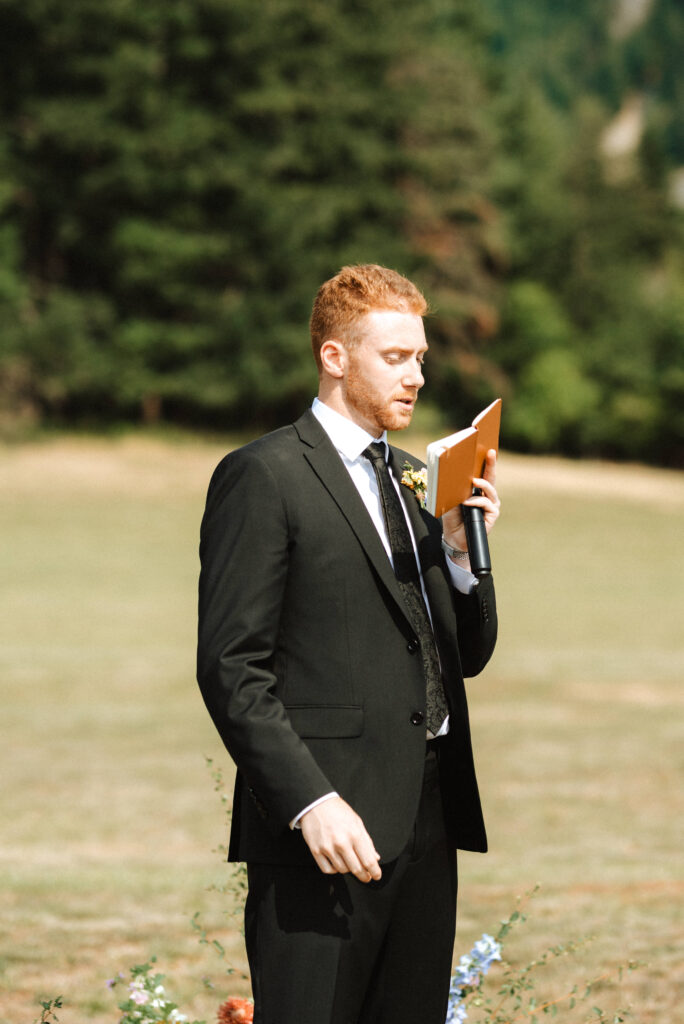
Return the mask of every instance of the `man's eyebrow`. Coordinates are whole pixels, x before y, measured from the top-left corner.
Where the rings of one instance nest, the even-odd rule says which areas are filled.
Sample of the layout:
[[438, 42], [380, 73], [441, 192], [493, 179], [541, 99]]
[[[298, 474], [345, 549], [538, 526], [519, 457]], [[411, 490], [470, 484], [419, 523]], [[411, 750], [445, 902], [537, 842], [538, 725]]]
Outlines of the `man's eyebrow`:
[[414, 345], [403, 345], [400, 343], [388, 342], [387, 347], [382, 350], [386, 353], [390, 353], [395, 352], [403, 354], [410, 354], [415, 351], [419, 354], [423, 355], [429, 350], [427, 345], [416, 350]]

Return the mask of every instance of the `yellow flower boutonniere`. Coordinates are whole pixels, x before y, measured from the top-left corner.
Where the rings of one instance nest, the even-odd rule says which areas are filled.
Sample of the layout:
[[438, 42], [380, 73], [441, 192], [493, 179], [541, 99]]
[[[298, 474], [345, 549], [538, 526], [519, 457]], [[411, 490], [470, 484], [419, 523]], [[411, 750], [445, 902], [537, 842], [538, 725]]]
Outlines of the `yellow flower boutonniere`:
[[415, 471], [411, 463], [407, 461], [403, 464], [403, 471], [401, 479], [401, 484], [411, 489], [422, 508], [426, 508], [427, 471], [425, 468]]

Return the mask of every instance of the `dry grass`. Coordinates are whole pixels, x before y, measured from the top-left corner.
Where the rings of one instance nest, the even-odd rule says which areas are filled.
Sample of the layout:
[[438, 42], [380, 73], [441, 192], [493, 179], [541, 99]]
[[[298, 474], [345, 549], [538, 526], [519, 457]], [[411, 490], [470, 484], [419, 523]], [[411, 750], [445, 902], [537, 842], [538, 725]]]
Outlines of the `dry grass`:
[[[0, 944], [0, 1024], [29, 1024], [38, 1014], [38, 999], [64, 993], [63, 1022], [115, 1020], [115, 998], [103, 988], [106, 978], [156, 953], [173, 994], [188, 1012], [211, 1020], [220, 998], [249, 991], [239, 977], [221, 980], [221, 960], [199, 945], [188, 920], [198, 908], [229, 947], [231, 961], [244, 968], [240, 935], [210, 884], [225, 877], [220, 855], [210, 852], [224, 840], [225, 822], [203, 761], [206, 753], [228, 766], [193, 682], [197, 532], [209, 473], [224, 451], [220, 445], [129, 437], [114, 441], [66, 439], [0, 450], [3, 483], [0, 511], [5, 574], [1, 653], [4, 690], [1, 811], [6, 833], [0, 856], [4, 934]], [[552, 995], [630, 957], [649, 962], [614, 991], [600, 993], [598, 1005], [632, 1001], [635, 1020], [649, 1024], [682, 1021], [681, 840], [683, 533], [684, 482], [680, 473], [503, 455], [499, 479], [506, 512], [493, 540], [502, 627], [496, 661], [470, 688], [472, 715], [492, 848], [489, 856], [462, 855], [459, 952], [511, 911], [516, 895], [541, 882], [528, 924], [511, 938], [508, 953], [522, 961], [554, 942], [596, 934], [588, 951], [546, 970], [539, 992]], [[205, 994], [202, 977], [209, 974], [219, 987]]]

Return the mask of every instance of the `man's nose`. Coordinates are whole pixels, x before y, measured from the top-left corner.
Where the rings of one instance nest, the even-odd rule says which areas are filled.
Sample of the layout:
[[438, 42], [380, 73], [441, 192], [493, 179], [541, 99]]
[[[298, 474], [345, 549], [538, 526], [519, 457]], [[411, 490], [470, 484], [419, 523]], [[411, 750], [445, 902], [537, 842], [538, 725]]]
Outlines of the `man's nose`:
[[425, 382], [421, 366], [417, 363], [415, 363], [410, 366], [408, 371], [403, 380], [404, 386], [419, 389], [423, 386]]

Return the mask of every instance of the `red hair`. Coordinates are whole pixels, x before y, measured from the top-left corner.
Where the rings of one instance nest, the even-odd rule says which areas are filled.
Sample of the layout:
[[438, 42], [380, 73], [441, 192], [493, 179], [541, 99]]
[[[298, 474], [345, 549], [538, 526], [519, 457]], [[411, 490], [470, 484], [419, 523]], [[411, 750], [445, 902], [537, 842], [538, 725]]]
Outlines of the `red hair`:
[[314, 302], [310, 323], [311, 344], [319, 371], [321, 367], [320, 348], [327, 339], [337, 338], [353, 346], [358, 340], [358, 334], [355, 329], [361, 317], [374, 310], [387, 310], [423, 316], [427, 311], [427, 302], [417, 287], [396, 271], [373, 264], [344, 266], [339, 272], [320, 287]]

